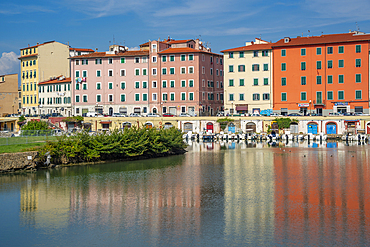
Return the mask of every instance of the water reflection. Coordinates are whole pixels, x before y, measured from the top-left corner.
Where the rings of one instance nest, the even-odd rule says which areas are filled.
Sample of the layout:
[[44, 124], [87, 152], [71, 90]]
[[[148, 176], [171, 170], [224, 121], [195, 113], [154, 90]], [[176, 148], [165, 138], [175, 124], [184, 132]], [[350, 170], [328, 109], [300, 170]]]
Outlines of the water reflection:
[[[348, 146], [344, 143], [289, 142], [289, 144], [260, 142], [228, 142], [205, 143], [189, 142], [188, 154], [177, 156], [146, 160], [86, 166], [78, 166], [38, 172], [33, 174], [0, 176], [0, 199], [4, 202], [0, 209], [18, 210], [19, 219], [11, 214], [4, 215], [3, 225], [19, 220], [19, 227], [12, 230], [19, 234], [29, 234], [31, 228], [36, 236], [26, 243], [33, 245], [118, 245], [123, 241], [129, 245], [176, 245], [185, 246], [230, 245], [234, 246], [247, 245], [313, 245], [369, 245], [370, 176], [369, 145]], [[14, 235], [3, 235], [2, 239], [15, 244], [24, 244], [21, 239], [14, 239]], [[13, 195], [20, 197], [16, 203], [9, 199]], [[71, 240], [71, 232], [80, 238]]]

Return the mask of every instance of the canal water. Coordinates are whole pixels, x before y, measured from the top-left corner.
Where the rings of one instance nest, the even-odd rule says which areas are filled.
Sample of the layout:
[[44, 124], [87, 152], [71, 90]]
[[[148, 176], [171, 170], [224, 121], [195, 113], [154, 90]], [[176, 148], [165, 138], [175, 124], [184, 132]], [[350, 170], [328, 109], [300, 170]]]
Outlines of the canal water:
[[370, 246], [370, 145], [347, 145], [343, 143], [290, 143], [286, 144], [250, 143], [201, 143], [191, 142], [185, 155], [139, 161], [83, 166], [75, 166], [20, 175], [0, 175], [0, 246], [288, 246]]

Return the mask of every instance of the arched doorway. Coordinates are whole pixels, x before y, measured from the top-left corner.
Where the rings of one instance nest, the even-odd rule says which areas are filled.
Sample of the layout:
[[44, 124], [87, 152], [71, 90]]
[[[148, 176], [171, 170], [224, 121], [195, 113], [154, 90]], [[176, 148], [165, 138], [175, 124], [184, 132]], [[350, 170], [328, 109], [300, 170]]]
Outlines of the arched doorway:
[[326, 125], [326, 134], [337, 134], [337, 127], [336, 123], [332, 122], [328, 123]]
[[256, 131], [256, 124], [252, 122], [248, 122], [246, 125], [246, 131], [249, 132], [255, 133]]
[[213, 125], [214, 127], [213, 123], [209, 122], [206, 124], [206, 128], [207, 132], [209, 132], [213, 133]]
[[298, 123], [293, 122], [293, 123], [290, 124], [290, 132], [293, 134], [297, 134], [298, 132]]
[[367, 124], [367, 134], [370, 134], [370, 122], [368, 123]]
[[236, 130], [235, 125], [236, 124], [231, 123], [228, 125], [228, 131], [232, 133], [235, 133], [235, 128]]
[[184, 123], [184, 132], [190, 132], [188, 131], [192, 132], [193, 130], [193, 124], [188, 122], [186, 123]]
[[155, 108], [152, 108], [152, 113], [158, 114], [157, 113], [157, 108], [153, 107]]
[[150, 129], [153, 128], [153, 124], [150, 122], [146, 122], [148, 123], [144, 123], [146, 124], [144, 125], [146, 129]]
[[310, 134], [317, 134], [318, 132], [318, 127], [317, 123], [313, 122], [309, 123], [307, 125], [308, 130], [307, 133]]
[[123, 124], [122, 122], [122, 127], [123, 129], [128, 128], [126, 129], [131, 128], [132, 124], [129, 122], [124, 122]]
[[168, 129], [173, 127], [173, 126], [170, 122], [166, 122], [164, 125], [164, 129]]
[[113, 114], [113, 108], [111, 106], [109, 109], [109, 115], [112, 116]]

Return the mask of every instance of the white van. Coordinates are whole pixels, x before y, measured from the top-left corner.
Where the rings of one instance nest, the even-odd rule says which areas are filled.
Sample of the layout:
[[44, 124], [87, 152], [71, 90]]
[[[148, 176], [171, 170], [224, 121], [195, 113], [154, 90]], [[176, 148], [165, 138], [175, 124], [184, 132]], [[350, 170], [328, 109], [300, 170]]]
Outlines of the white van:
[[88, 112], [87, 114], [86, 112], [86, 117], [97, 117], [98, 114], [95, 112]]

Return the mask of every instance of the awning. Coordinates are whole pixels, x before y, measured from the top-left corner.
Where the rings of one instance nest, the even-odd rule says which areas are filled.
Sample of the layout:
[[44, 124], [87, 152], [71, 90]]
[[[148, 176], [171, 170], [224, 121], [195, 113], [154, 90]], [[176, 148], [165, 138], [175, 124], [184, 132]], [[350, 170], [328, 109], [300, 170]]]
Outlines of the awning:
[[113, 121], [102, 121], [99, 123], [104, 124], [109, 124]]
[[248, 106], [236, 106], [236, 111], [247, 111], [248, 110]]

